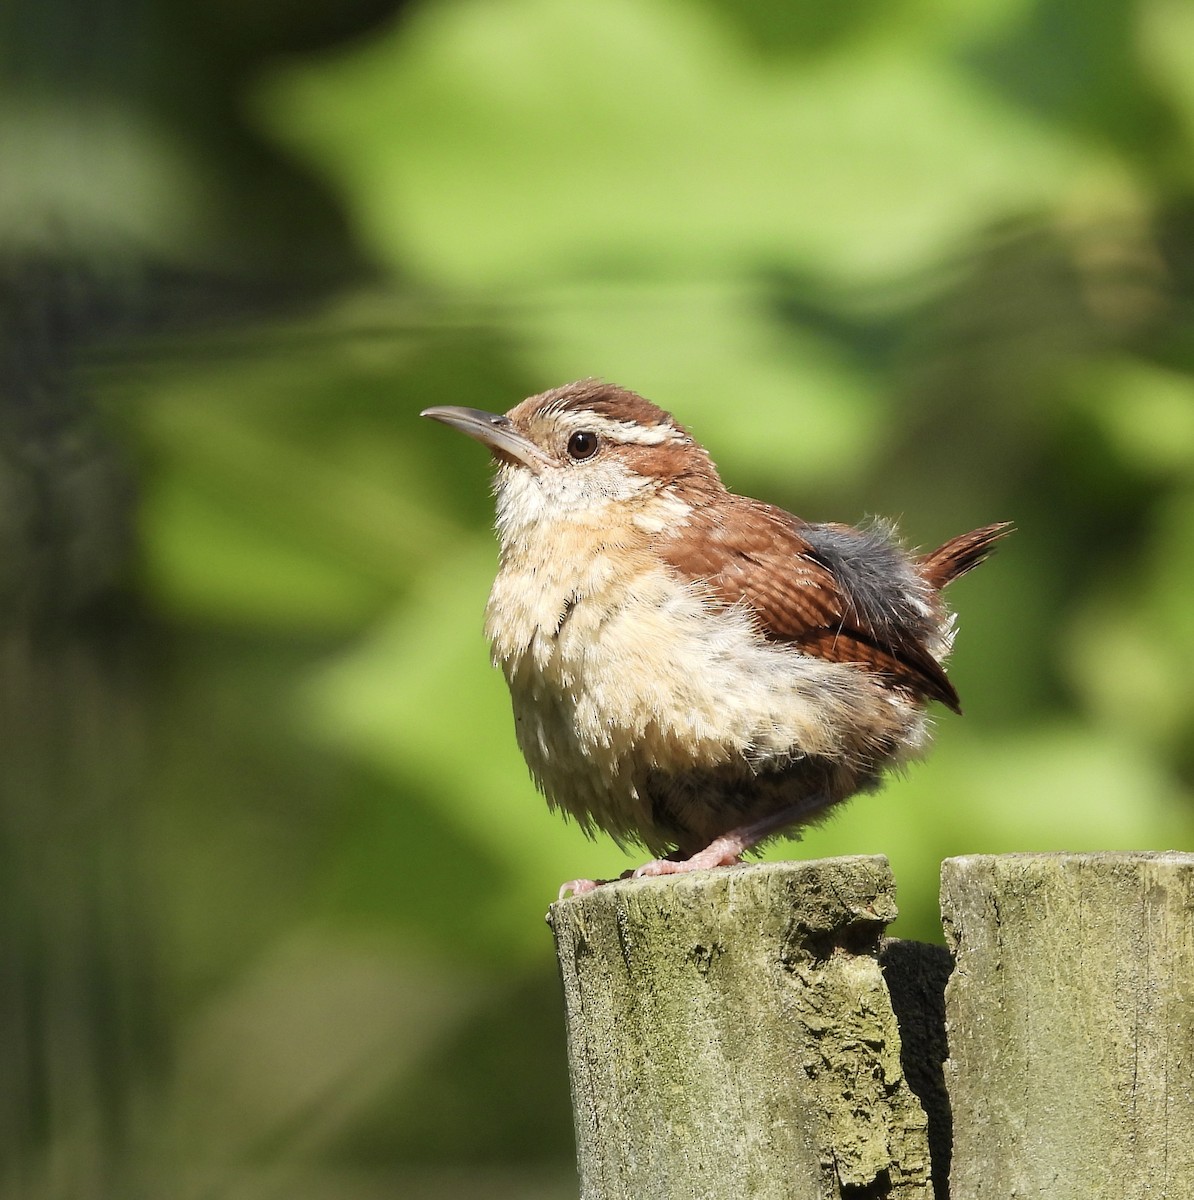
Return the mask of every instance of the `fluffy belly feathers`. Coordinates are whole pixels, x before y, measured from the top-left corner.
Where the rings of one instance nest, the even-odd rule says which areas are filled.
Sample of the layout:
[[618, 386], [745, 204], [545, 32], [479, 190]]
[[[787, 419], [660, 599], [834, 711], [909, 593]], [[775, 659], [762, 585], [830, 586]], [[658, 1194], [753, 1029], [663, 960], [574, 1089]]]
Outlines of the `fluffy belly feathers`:
[[487, 612], [487, 631], [511, 692], [518, 740], [533, 776], [551, 804], [574, 816], [587, 829], [600, 828], [621, 842], [642, 841], [654, 851], [699, 843], [821, 790], [827, 805], [873, 780], [883, 767], [920, 749], [925, 735], [923, 710], [858, 666], [821, 660], [764, 639], [747, 608], [718, 606], [699, 583], [682, 583], [650, 561], [618, 578], [607, 560], [592, 564], [599, 578], [574, 579], [503, 569], [495, 583]]

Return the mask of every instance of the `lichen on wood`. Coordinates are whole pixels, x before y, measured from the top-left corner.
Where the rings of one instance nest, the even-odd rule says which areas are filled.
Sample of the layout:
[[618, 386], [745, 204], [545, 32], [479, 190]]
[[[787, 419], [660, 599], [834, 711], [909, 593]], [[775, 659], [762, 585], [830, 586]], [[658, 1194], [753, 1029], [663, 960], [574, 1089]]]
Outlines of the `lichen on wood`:
[[956, 965], [945, 994], [950, 1058], [946, 1064], [954, 1127], [952, 1200], [1007, 1200], [1011, 1198], [1130, 1200], [1194, 1195], [1194, 854], [979, 855], [945, 861], [942, 871], [942, 910]]
[[751, 1197], [755, 1200], [931, 1198], [925, 1116], [902, 1073], [898, 1030], [877, 958], [882, 932], [895, 914], [892, 879], [885, 859], [861, 857], [750, 866], [655, 880], [624, 881], [554, 905], [551, 914], [564, 988], [582, 1200]]

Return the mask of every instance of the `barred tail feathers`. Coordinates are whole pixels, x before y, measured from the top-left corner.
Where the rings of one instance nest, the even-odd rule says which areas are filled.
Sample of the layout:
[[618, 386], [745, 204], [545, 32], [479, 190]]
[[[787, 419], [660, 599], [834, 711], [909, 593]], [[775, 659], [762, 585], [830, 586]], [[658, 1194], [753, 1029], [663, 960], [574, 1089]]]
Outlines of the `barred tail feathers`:
[[939, 589], [981, 564], [991, 553], [997, 543], [1014, 530], [1011, 522], [1001, 522], [982, 527], [951, 539], [935, 550], [922, 557], [919, 564], [920, 572], [927, 582]]

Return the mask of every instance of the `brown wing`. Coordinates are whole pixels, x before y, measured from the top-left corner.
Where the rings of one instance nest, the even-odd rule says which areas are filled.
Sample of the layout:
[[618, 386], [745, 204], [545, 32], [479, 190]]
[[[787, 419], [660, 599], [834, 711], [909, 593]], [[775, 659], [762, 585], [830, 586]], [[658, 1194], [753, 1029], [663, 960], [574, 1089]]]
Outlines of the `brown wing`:
[[686, 524], [665, 537], [657, 547], [664, 560], [687, 578], [705, 580], [727, 605], [744, 603], [752, 610], [766, 638], [793, 644], [803, 651], [829, 661], [859, 663], [890, 679], [892, 683], [938, 700], [959, 711], [959, 699], [944, 671], [923, 646], [920, 631], [885, 624], [881, 634], [846, 594], [830, 566], [820, 559], [802, 530], [810, 527], [783, 510], [735, 496], [729, 509], [723, 505], [693, 513]]

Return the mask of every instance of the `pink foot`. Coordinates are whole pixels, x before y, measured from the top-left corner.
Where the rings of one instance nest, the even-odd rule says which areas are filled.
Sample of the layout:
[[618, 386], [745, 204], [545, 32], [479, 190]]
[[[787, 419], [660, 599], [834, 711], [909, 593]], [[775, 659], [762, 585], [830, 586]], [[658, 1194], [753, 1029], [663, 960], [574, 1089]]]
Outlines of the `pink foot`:
[[670, 875], [739, 864], [744, 847], [740, 839], [731, 834], [715, 839], [708, 847], [687, 859], [657, 859], [642, 865], [631, 874], [635, 878]]
[[563, 883], [560, 887], [558, 894], [558, 900], [562, 900], [570, 896], [579, 896], [595, 890], [604, 881], [597, 881], [586, 879], [576, 879]]
[[[562, 884], [558, 894], [558, 899], [562, 900], [569, 894], [575, 896], [584, 895], [614, 880], [598, 880], [578, 879]], [[634, 873], [630, 869], [618, 876], [618, 880], [626, 880], [631, 878]]]

